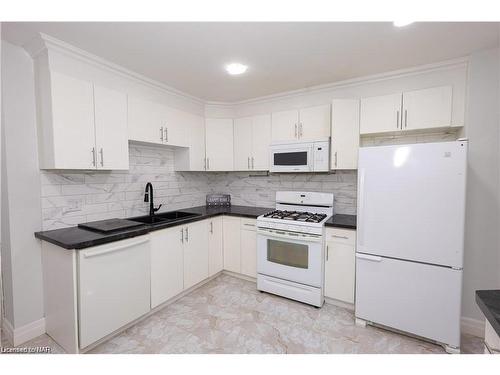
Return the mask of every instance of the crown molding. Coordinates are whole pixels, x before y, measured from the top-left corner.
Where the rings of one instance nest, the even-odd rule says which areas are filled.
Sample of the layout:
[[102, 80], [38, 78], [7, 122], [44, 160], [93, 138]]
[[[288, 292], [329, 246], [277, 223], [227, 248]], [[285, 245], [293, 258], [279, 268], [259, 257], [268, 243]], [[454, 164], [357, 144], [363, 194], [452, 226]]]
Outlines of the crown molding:
[[467, 67], [470, 60], [469, 56], [428, 64], [355, 78], [324, 84], [254, 98], [231, 102], [205, 100], [186, 93], [137, 73], [62, 41], [39, 32], [37, 37], [22, 46], [34, 59], [47, 49], [56, 51], [130, 79], [161, 91], [190, 100], [206, 107], [214, 107], [232, 109], [240, 105], [257, 104], [295, 98], [308, 95], [321, 93], [327, 91], [373, 83], [389, 79], [394, 79], [459, 67]]
[[86, 63], [111, 72], [153, 88], [164, 92], [168, 94], [184, 98], [202, 105], [207, 104], [204, 100], [181, 91], [123, 67], [65, 42], [49, 36], [43, 33], [38, 33], [40, 34], [22, 47], [35, 59], [43, 52], [52, 50], [66, 55]]
[[235, 106], [249, 104], [256, 104], [294, 98], [307, 95], [315, 94], [327, 91], [373, 83], [384, 80], [401, 78], [426, 73], [460, 67], [467, 67], [470, 60], [470, 56], [465, 56], [459, 58], [402, 69], [369, 75], [345, 80], [298, 89], [239, 101], [231, 102], [205, 101], [205, 105], [224, 107], [225, 106]]

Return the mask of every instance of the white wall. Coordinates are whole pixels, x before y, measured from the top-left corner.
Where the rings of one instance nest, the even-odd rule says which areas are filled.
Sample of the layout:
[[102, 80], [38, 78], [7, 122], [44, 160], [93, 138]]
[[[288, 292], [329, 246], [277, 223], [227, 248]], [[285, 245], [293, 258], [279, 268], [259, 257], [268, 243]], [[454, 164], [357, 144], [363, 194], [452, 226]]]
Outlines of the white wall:
[[41, 228], [40, 183], [38, 164], [33, 69], [32, 59], [24, 50], [2, 41], [2, 105], [4, 140], [3, 155], [2, 198], [2, 252], [5, 256], [4, 261], [7, 318], [12, 326], [16, 328], [43, 318], [43, 300], [40, 243], [34, 237], [33, 233]]
[[482, 315], [477, 307], [474, 298], [475, 291], [479, 289], [490, 289], [498, 286], [499, 262], [498, 258], [499, 240], [498, 230], [499, 226], [499, 121], [498, 113], [499, 91], [498, 49], [476, 53], [470, 57], [469, 86], [467, 124], [467, 135], [470, 141], [468, 159], [466, 226], [465, 241], [464, 283], [463, 304], [463, 315], [470, 318], [482, 319]]

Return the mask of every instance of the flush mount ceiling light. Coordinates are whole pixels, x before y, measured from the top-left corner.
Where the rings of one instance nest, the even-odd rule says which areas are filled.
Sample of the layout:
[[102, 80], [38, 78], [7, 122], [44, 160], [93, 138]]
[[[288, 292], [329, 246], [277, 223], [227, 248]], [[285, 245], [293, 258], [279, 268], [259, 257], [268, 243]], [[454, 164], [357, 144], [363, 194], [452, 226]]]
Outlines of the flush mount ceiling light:
[[231, 75], [238, 75], [242, 74], [246, 72], [248, 68], [248, 66], [240, 63], [230, 63], [225, 66], [226, 71]]
[[399, 20], [401, 21], [394, 21], [393, 24], [395, 27], [403, 27], [411, 24], [415, 22], [411, 21], [403, 21]]

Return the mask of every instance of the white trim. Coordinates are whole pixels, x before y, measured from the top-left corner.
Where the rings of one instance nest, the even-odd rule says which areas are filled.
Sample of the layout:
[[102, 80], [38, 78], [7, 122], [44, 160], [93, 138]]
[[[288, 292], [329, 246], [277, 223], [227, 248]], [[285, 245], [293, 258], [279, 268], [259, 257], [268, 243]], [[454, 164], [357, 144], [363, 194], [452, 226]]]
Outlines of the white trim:
[[204, 100], [198, 97], [189, 94], [135, 72], [67, 43], [42, 33], [38, 37], [27, 43], [22, 47], [34, 58], [46, 49], [51, 49], [71, 56], [72, 57], [134, 80], [146, 85], [183, 98], [191, 100], [206, 107], [212, 106], [217, 107], [233, 108], [239, 105], [269, 102], [319, 93], [330, 90], [361, 85], [390, 79], [394, 79], [447, 69], [455, 67], [468, 66], [469, 60], [469, 56], [423, 65], [380, 73], [324, 84], [248, 99], [232, 102], [228, 102]]
[[234, 106], [246, 104], [251, 104], [264, 103], [314, 94], [337, 89], [373, 83], [390, 79], [394, 79], [411, 76], [458, 67], [467, 67], [470, 59], [468, 55], [463, 57], [429, 64], [422, 65], [370, 75], [313, 86], [300, 89], [283, 92], [264, 96], [232, 102], [205, 101], [205, 105], [218, 106]]
[[325, 296], [324, 298], [325, 300], [325, 304], [333, 305], [338, 307], [346, 309], [354, 313], [355, 309], [355, 308], [354, 304], [345, 302], [328, 297]]
[[14, 331], [12, 324], [4, 317], [3, 316], [2, 323], [2, 327], [3, 331], [5, 334], [5, 338], [9, 345], [13, 345]]
[[484, 338], [484, 334], [485, 324], [484, 320], [480, 320], [466, 317], [462, 317], [461, 320], [461, 329], [462, 333], [463, 333], [475, 336], [480, 338]]
[[43, 318], [27, 324], [18, 328], [14, 328], [10, 322], [3, 318], [3, 328], [8, 340], [8, 342], [14, 346], [18, 346], [45, 333], [45, 318]]
[[152, 79], [95, 55], [62, 41], [39, 32], [39, 36], [22, 46], [30, 55], [34, 59], [41, 53], [46, 50], [51, 50], [59, 52], [81, 61], [130, 79], [145, 85], [165, 92], [169, 94], [193, 101], [198, 104], [205, 105], [205, 101], [199, 98], [186, 93]]

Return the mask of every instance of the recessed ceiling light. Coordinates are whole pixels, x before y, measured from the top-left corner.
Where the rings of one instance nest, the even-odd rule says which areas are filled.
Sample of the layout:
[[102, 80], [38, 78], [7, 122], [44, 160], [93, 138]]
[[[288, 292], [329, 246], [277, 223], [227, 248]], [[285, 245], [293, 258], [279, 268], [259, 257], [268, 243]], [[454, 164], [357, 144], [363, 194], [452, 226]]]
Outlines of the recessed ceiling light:
[[231, 75], [238, 75], [242, 74], [246, 72], [248, 68], [248, 66], [240, 63], [229, 63], [231, 64], [227, 64], [225, 68], [227, 72]]
[[413, 21], [403, 21], [399, 20], [401, 21], [394, 21], [393, 24], [395, 27], [403, 27], [411, 24], [415, 22]]

